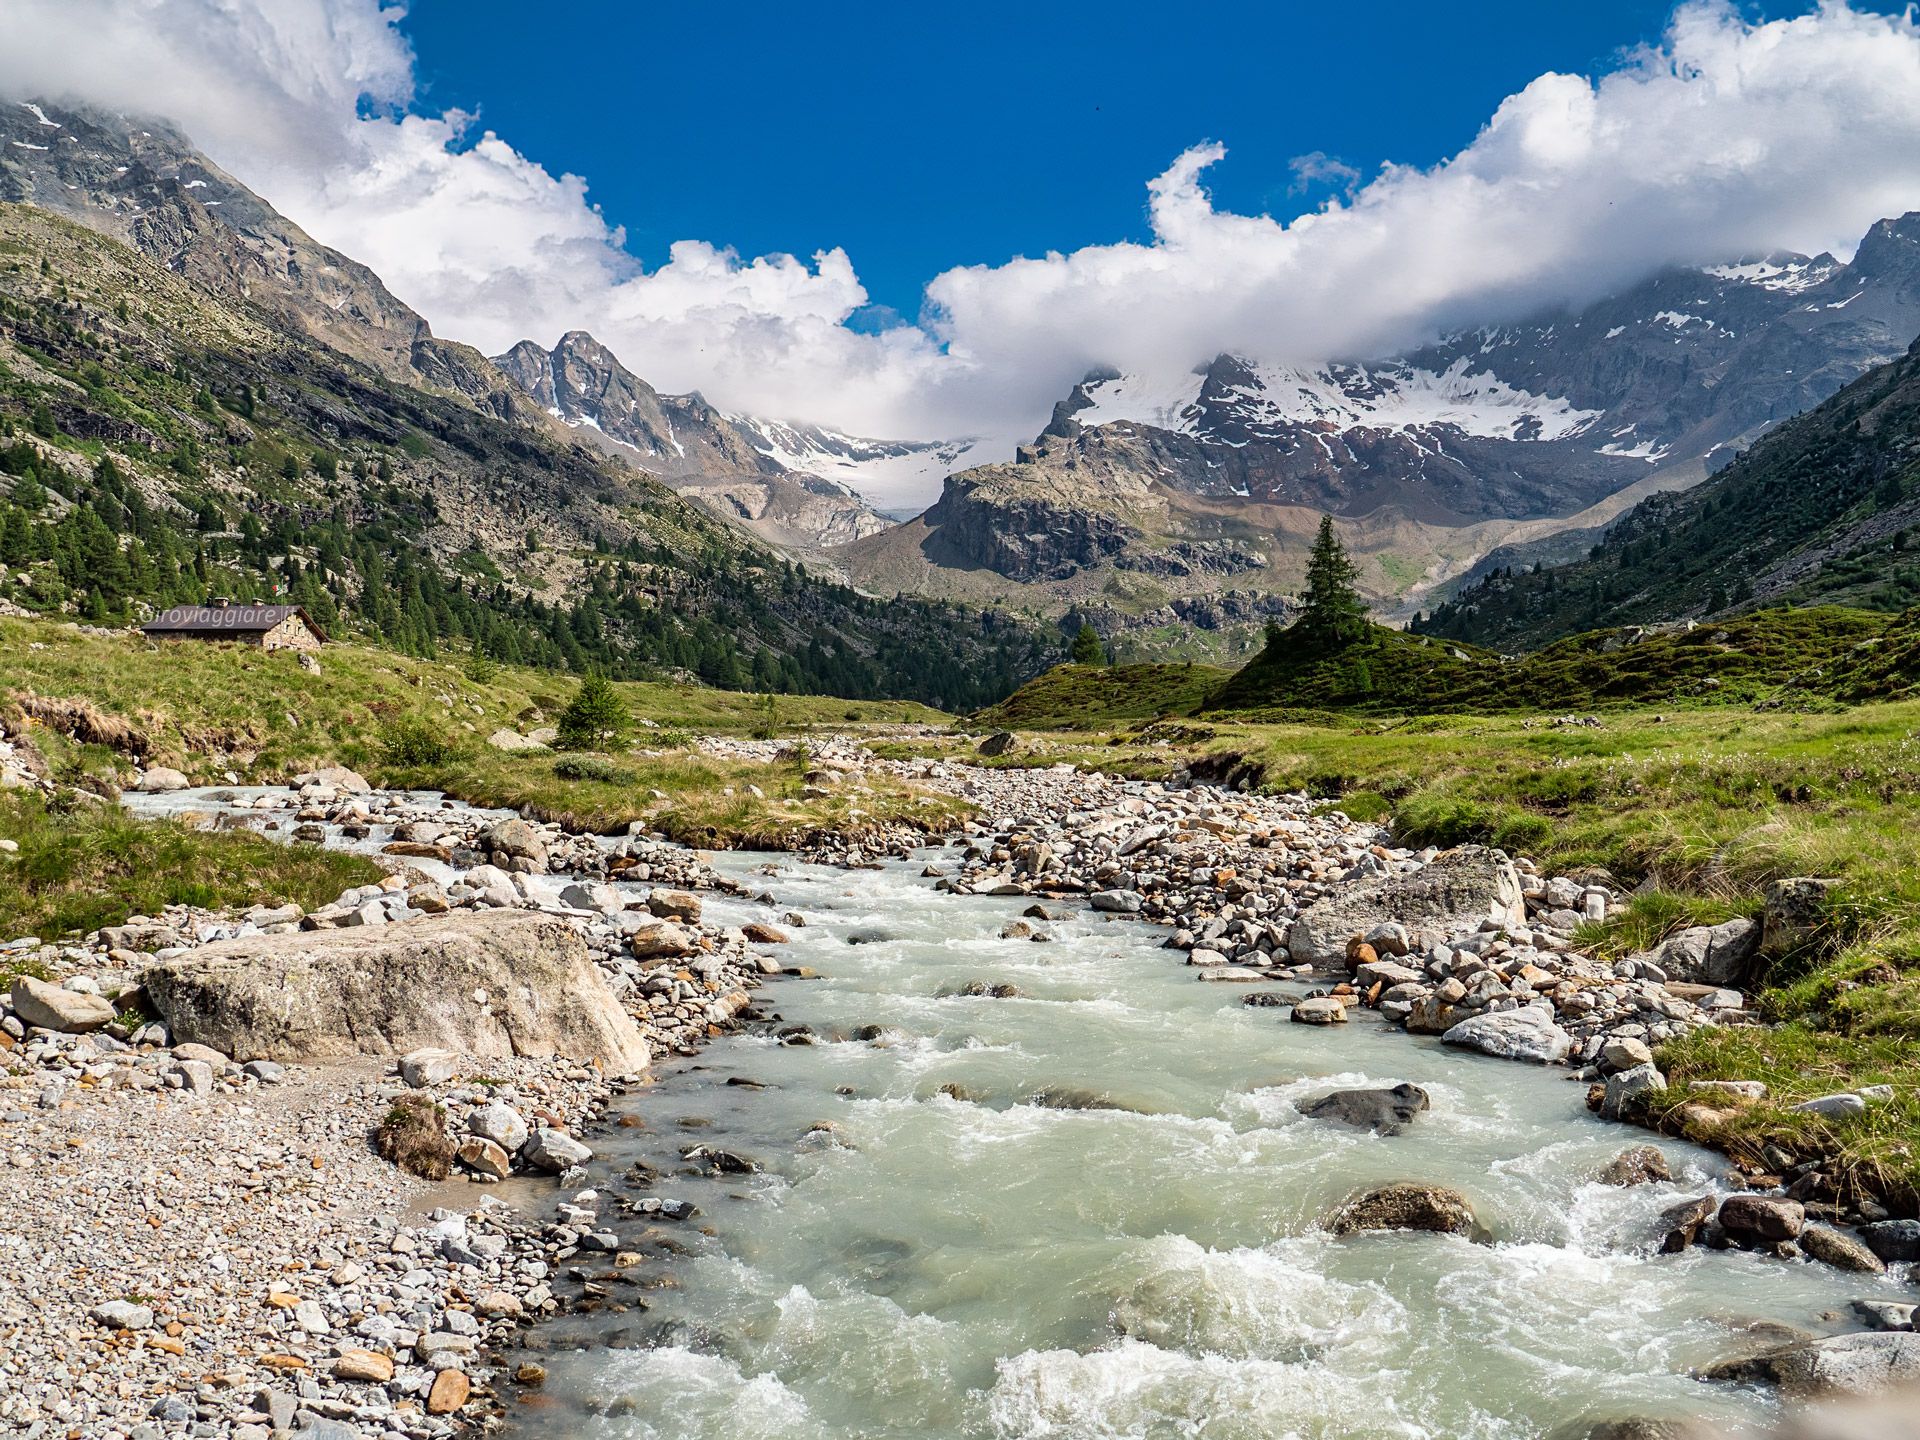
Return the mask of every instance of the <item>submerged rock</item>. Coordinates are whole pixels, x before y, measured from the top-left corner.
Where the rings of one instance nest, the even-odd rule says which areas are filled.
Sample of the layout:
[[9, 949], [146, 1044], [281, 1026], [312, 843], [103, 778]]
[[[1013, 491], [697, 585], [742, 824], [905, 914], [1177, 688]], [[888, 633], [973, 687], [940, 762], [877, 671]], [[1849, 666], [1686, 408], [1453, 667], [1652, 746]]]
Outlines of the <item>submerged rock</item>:
[[1325, 1120], [1388, 1135], [1397, 1134], [1404, 1130], [1417, 1114], [1430, 1108], [1430, 1100], [1426, 1090], [1404, 1083], [1388, 1089], [1356, 1089], [1335, 1091], [1299, 1106], [1301, 1113], [1310, 1118]]
[[1375, 1230], [1409, 1230], [1463, 1235], [1472, 1238], [1484, 1238], [1485, 1232], [1466, 1197], [1458, 1191], [1443, 1187], [1405, 1181], [1370, 1190], [1347, 1201], [1330, 1219], [1327, 1226], [1335, 1236]]
[[1671, 1180], [1672, 1176], [1665, 1155], [1656, 1146], [1642, 1145], [1625, 1150], [1604, 1168], [1599, 1177], [1600, 1183], [1615, 1186], [1626, 1186]]

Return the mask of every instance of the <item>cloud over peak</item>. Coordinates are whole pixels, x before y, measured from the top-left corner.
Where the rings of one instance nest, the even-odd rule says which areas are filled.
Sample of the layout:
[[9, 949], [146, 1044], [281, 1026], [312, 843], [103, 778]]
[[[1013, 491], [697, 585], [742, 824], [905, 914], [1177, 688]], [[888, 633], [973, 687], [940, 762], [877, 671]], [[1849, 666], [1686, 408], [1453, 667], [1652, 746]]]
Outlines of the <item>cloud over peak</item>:
[[1225, 349], [1276, 362], [1377, 355], [1454, 325], [1495, 321], [1598, 297], [1665, 265], [1704, 263], [1777, 249], [1846, 251], [1875, 219], [1920, 207], [1920, 32], [1912, 18], [1871, 15], [1834, 3], [1799, 17], [1756, 24], [1722, 3], [1683, 4], [1662, 39], [1597, 78], [1544, 73], [1504, 100], [1469, 146], [1432, 168], [1387, 165], [1365, 184], [1349, 163], [1318, 154], [1293, 161], [1293, 180], [1333, 186], [1336, 197], [1292, 220], [1218, 210], [1203, 183], [1227, 147], [1197, 143], [1147, 184], [1152, 238], [948, 271], [929, 281], [924, 324], [850, 324], [869, 300], [848, 253], [744, 258], [717, 242], [681, 240], [658, 269], [643, 269], [577, 175], [554, 175], [460, 113], [411, 114], [413, 58], [397, 27], [402, 11], [379, 0], [9, 0], [0, 17], [0, 93], [67, 97], [174, 119], [215, 159], [322, 240], [370, 264], [443, 333], [497, 352], [516, 340], [587, 328], [662, 389], [700, 389], [721, 406], [888, 436], [1030, 434], [1058, 394], [1094, 364], [1161, 372], [1185, 370]]

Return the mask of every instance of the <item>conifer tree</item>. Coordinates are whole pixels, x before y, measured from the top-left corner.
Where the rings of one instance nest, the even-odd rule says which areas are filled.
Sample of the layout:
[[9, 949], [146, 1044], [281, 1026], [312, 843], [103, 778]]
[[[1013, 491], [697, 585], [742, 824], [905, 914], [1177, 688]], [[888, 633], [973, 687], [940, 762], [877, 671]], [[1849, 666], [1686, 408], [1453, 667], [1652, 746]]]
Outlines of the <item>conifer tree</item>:
[[1300, 638], [1319, 651], [1334, 651], [1358, 640], [1366, 634], [1366, 607], [1356, 587], [1357, 570], [1334, 529], [1331, 516], [1323, 516], [1308, 562], [1302, 612], [1296, 626]]
[[593, 671], [584, 678], [578, 691], [557, 722], [557, 745], [563, 749], [611, 750], [619, 748], [625, 739], [629, 723], [625, 702], [605, 675]]
[[1102, 663], [1105, 658], [1105, 652], [1098, 634], [1089, 623], [1083, 622], [1071, 645], [1070, 658], [1074, 664], [1095, 665]]

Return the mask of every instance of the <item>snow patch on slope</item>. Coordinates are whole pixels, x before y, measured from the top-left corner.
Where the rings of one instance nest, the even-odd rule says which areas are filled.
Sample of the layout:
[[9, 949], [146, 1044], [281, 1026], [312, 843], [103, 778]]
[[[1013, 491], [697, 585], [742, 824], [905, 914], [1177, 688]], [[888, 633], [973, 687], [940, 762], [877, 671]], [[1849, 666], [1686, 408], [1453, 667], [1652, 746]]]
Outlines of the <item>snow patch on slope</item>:
[[725, 417], [741, 430], [755, 448], [789, 470], [811, 475], [852, 491], [880, 508], [919, 509], [932, 502], [948, 474], [994, 460], [991, 442], [977, 439], [938, 441], [888, 441], [854, 436], [823, 426], [775, 421], [747, 415], [730, 415]]
[[1471, 436], [1513, 440], [1558, 440], [1582, 433], [1602, 412], [1578, 409], [1566, 398], [1538, 395], [1514, 386], [1487, 371], [1473, 371], [1464, 357], [1440, 372], [1401, 365], [1337, 365], [1314, 369], [1264, 365], [1250, 367], [1251, 380], [1202, 397], [1203, 376], [1195, 374], [1182, 379], [1131, 377], [1089, 383], [1084, 389], [1093, 404], [1072, 417], [1086, 426], [1131, 421], [1204, 438], [1230, 420], [1257, 432], [1269, 427], [1304, 423], [1408, 431], [1448, 426]]
[[1761, 260], [1736, 264], [1705, 267], [1702, 273], [1715, 278], [1760, 286], [1767, 289], [1793, 293], [1810, 288], [1823, 282], [1833, 273], [1834, 265], [1814, 261], [1794, 260], [1777, 262]]

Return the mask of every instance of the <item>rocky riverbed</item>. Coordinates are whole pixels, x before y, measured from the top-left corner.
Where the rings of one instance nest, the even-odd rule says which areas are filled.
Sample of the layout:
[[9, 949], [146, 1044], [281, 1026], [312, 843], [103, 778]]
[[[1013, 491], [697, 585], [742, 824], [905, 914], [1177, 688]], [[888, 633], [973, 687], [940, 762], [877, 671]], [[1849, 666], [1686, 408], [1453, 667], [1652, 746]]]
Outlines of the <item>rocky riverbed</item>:
[[[500, 1414], [503, 1397], [542, 1378], [531, 1361], [516, 1381], [496, 1363], [520, 1327], [594, 1292], [594, 1273], [623, 1259], [612, 1203], [584, 1194], [593, 1116], [646, 1081], [649, 1056], [684, 1055], [756, 1018], [756, 994], [807, 917], [763, 902], [752, 919], [711, 920], [701, 896], [749, 903], [755, 887], [654, 836], [588, 837], [420, 794], [375, 792], [353, 773], [331, 770], [280, 788], [187, 791], [183, 777], [150, 771], [135, 806], [384, 855], [392, 874], [309, 915], [286, 910], [142, 916], [71, 946], [12, 940], [4, 958], [20, 974], [1, 1024], [0, 1182], [13, 1280], [0, 1295], [0, 1418], [32, 1435], [444, 1434]], [[1246, 1004], [1307, 1025], [1346, 1025], [1362, 1010], [1465, 1050], [1577, 1069], [1607, 1118], [1633, 1118], [1638, 1098], [1663, 1085], [1648, 1047], [1697, 1024], [1748, 1023], [1736, 980], [1766, 934], [1751, 921], [1671, 938], [1659, 951], [1609, 966], [1578, 949], [1573, 932], [1623, 899], [1595, 878], [1547, 876], [1493, 851], [1414, 852], [1310, 799], [1125, 781], [1078, 771], [876, 761], [851, 740], [812, 745], [815, 762], [848, 776], [877, 767], [978, 807], [925, 877], [950, 894], [1033, 899], [1002, 935], [1042, 945], [1072, 912], [1156, 922], [1200, 983], [1240, 987]], [[1874, 1273], [1920, 1258], [1920, 1240], [1868, 1195], [1840, 1195], [1813, 1169], [1747, 1177], [1754, 1193], [1674, 1205], [1666, 1243], [1729, 1245]], [[809, 858], [848, 868], [915, 853], [930, 837], [902, 827], [824, 842]], [[403, 1110], [425, 1121], [412, 1179], [373, 1152], [406, 1150]], [[776, 743], [713, 739], [715, 754], [770, 759]], [[1863, 1318], [1896, 1334], [1912, 1325], [1895, 1301]], [[556, 1212], [533, 1190], [556, 1176], [569, 1200]], [[1793, 924], [1793, 895], [1783, 895], [1766, 924]], [[1732, 1106], [1745, 1097], [1722, 1087], [1693, 1103]], [[1920, 1366], [1901, 1339], [1891, 1368]]]

